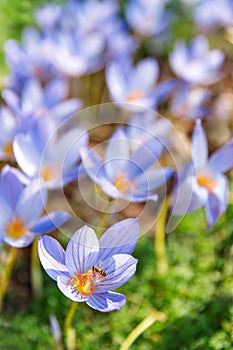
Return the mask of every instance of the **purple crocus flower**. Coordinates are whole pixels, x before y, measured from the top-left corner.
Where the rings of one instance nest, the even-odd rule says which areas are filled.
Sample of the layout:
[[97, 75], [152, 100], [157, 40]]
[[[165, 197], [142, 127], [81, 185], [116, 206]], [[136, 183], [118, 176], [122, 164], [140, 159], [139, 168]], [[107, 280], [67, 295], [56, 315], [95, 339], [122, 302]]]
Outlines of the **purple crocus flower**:
[[38, 247], [40, 260], [44, 268], [50, 277], [56, 281], [58, 287], [65, 296], [74, 301], [79, 302], [85, 302], [91, 307], [102, 312], [107, 312], [120, 309], [125, 304], [126, 300], [124, 295], [111, 291], [126, 283], [134, 274], [136, 269], [137, 260], [130, 255], [134, 249], [138, 238], [139, 230], [138, 219], [126, 219], [111, 226], [102, 236], [99, 241], [93, 229], [85, 226], [75, 232], [64, 251], [60, 244], [53, 237], [45, 236], [40, 238]]
[[192, 163], [186, 164], [179, 172], [176, 186], [174, 191], [172, 203], [173, 211], [173, 215], [183, 215], [205, 206], [208, 223], [208, 227], [212, 226], [226, 209], [229, 199], [228, 180], [224, 173], [233, 167], [233, 140], [215, 152], [208, 159], [208, 146], [206, 136], [200, 120], [197, 120], [192, 139]]
[[10, 73], [7, 79], [7, 86], [20, 93], [22, 87], [27, 80], [34, 77], [38, 79], [43, 83], [52, 78], [61, 75], [54, 65], [54, 42], [50, 37], [42, 35], [34, 29], [29, 27], [25, 29], [23, 33], [22, 44], [20, 44], [14, 40], [8, 40], [5, 44], [6, 61], [10, 69]]
[[79, 166], [78, 163], [80, 159], [79, 149], [87, 144], [88, 140], [88, 135], [85, 129], [81, 128], [76, 128], [66, 131], [58, 138], [58, 131], [55, 124], [45, 116], [36, 120], [27, 132], [16, 134], [13, 145], [14, 153], [17, 163], [29, 178], [40, 178], [42, 185], [52, 189], [60, 188], [69, 182], [77, 179]]
[[151, 36], [160, 34], [166, 29], [168, 22], [168, 17], [165, 8], [167, 1], [163, 0], [149, 0], [151, 1], [143, 0], [130, 0], [126, 7], [126, 15], [127, 21], [130, 27], [136, 32], [142, 35], [147, 36]]
[[192, 87], [188, 84], [182, 84], [182, 85], [175, 95], [172, 101], [170, 108], [173, 115], [186, 119], [191, 120], [195, 120], [199, 118], [204, 118], [208, 114], [209, 110], [205, 105], [210, 96], [210, 90], [203, 88]]
[[170, 168], [151, 168], [157, 161], [163, 150], [163, 145], [156, 137], [151, 137], [143, 143], [133, 152], [131, 145], [133, 141], [128, 138], [125, 131], [121, 128], [118, 128], [109, 141], [105, 157], [105, 161], [103, 164], [102, 160], [94, 151], [87, 147], [83, 147], [80, 151], [83, 165], [89, 177], [102, 188], [102, 190], [112, 198], [120, 198], [134, 202], [144, 202], [149, 199], [157, 200], [158, 196], [151, 192], [162, 185], [170, 178], [174, 171]]
[[36, 235], [49, 232], [65, 222], [70, 218], [69, 214], [63, 211], [51, 212], [39, 217], [45, 206], [47, 197], [47, 193], [46, 189], [41, 189], [37, 181], [33, 181], [24, 188], [18, 176], [17, 170], [7, 165], [1, 170], [0, 179], [0, 242], [4, 242], [12, 246], [19, 248], [25, 247], [31, 244], [35, 236]]
[[118, 103], [118, 107], [135, 112], [142, 112], [146, 108], [151, 108], [158, 104], [161, 100], [167, 96], [174, 87], [174, 82], [173, 80], [162, 83], [155, 87], [159, 74], [159, 67], [156, 59], [152, 58], [146, 58], [137, 63], [134, 67], [129, 57], [122, 57], [115, 61], [109, 64], [106, 69], [106, 79], [111, 98], [113, 102]]
[[21, 93], [21, 98], [12, 90], [6, 89], [2, 92], [3, 97], [8, 105], [17, 117], [22, 121], [28, 119], [30, 120], [34, 117], [39, 117], [45, 114], [49, 115], [54, 121], [58, 124], [76, 112], [81, 108], [82, 104], [81, 100], [77, 98], [68, 99], [66, 100], [68, 93], [68, 85], [63, 78], [55, 78], [47, 82], [43, 89], [39, 80], [35, 78], [33, 79], [28, 79], [22, 88]]
[[233, 25], [233, 4], [232, 0], [203, 0], [198, 3], [196, 8], [194, 12], [194, 16], [197, 26], [203, 30], [208, 31], [212, 30], [216, 28], [225, 27], [229, 27]]
[[219, 49], [209, 50], [208, 39], [202, 35], [195, 37], [190, 46], [188, 48], [182, 40], [177, 42], [173, 51], [170, 55], [170, 64], [172, 69], [177, 76], [187, 82], [197, 84], [201, 84], [206, 85], [211, 84], [217, 81], [221, 78], [220, 70], [224, 60], [224, 53]]

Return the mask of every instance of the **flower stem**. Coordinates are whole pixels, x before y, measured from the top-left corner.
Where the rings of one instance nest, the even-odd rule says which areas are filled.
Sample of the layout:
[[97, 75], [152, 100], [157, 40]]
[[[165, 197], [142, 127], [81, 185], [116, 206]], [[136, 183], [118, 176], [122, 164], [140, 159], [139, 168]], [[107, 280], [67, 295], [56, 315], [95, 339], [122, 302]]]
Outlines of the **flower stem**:
[[38, 237], [36, 236], [32, 244], [31, 249], [31, 283], [33, 294], [36, 297], [34, 298], [39, 298], [42, 296], [43, 290], [43, 278], [41, 266], [39, 259], [38, 252]]
[[155, 310], [147, 317], [137, 326], [136, 326], [124, 341], [121, 346], [119, 350], [128, 350], [130, 347], [138, 337], [156, 321], [158, 321], [162, 322], [166, 320], [166, 315], [163, 313], [156, 310]]
[[76, 339], [75, 330], [72, 326], [72, 323], [73, 317], [78, 305], [78, 302], [72, 302], [72, 303], [66, 317], [64, 326], [65, 330], [65, 335], [66, 341], [65, 339], [67, 350], [74, 350], [75, 348]]
[[170, 202], [170, 198], [168, 195], [167, 197], [162, 205], [162, 209], [161, 211], [158, 219], [155, 226], [155, 252], [157, 263], [157, 270], [160, 275], [164, 275], [168, 270], [168, 265], [166, 253], [166, 224], [167, 214], [169, 207]]
[[17, 248], [11, 247], [10, 248], [9, 259], [4, 271], [3, 274], [0, 284], [0, 311], [2, 311], [5, 295], [6, 293], [10, 278], [13, 268], [16, 259], [17, 253]]

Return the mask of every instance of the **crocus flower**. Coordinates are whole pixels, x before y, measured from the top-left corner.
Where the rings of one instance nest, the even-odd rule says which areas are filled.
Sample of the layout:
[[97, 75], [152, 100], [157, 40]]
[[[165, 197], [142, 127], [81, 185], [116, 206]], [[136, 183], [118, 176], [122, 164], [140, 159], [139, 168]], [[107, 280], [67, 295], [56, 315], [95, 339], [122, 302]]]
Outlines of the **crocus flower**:
[[228, 180], [224, 173], [233, 167], [233, 140], [215, 152], [208, 159], [208, 146], [206, 136], [200, 120], [197, 120], [192, 139], [192, 162], [184, 166], [179, 172], [176, 186], [174, 190], [173, 201], [172, 205], [173, 209], [173, 215], [183, 215], [204, 206], [206, 212], [209, 228], [217, 221], [221, 214], [225, 212], [229, 199]]
[[83, 147], [80, 151], [82, 159], [82, 165], [85, 169], [88, 175], [95, 183], [99, 185], [106, 194], [113, 198], [120, 198], [134, 202], [144, 202], [148, 199], [157, 200], [158, 196], [151, 192], [162, 185], [170, 178], [173, 173], [172, 168], [160, 168], [162, 167], [151, 168], [157, 161], [163, 150], [163, 145], [156, 137], [151, 137], [143, 143], [133, 152], [131, 146], [132, 141], [127, 136], [125, 132], [122, 128], [118, 128], [109, 141], [105, 157], [105, 162], [103, 163], [101, 158], [91, 149], [87, 147]]
[[130, 27], [136, 32], [145, 36], [149, 36], [158, 35], [166, 29], [168, 22], [168, 17], [165, 9], [166, 1], [162, 0], [149, 0], [151, 1], [143, 0], [130, 0], [126, 7], [126, 15], [127, 21]]
[[65, 222], [69, 219], [70, 215], [63, 211], [51, 212], [39, 217], [43, 210], [46, 203], [47, 195], [46, 189], [40, 189], [39, 185], [37, 181], [31, 183], [24, 188], [18, 176], [17, 170], [7, 165], [1, 170], [0, 179], [0, 242], [4, 242], [14, 247], [21, 248], [30, 245], [36, 235], [49, 232]]
[[194, 12], [194, 18], [197, 26], [203, 30], [208, 31], [212, 30], [216, 28], [225, 27], [229, 27], [233, 25], [233, 5], [232, 0], [201, 0], [197, 5]]
[[209, 50], [208, 39], [202, 35], [195, 37], [190, 46], [188, 48], [182, 40], [177, 42], [173, 51], [170, 55], [170, 64], [172, 69], [177, 76], [187, 82], [197, 84], [201, 84], [206, 85], [211, 84], [217, 81], [221, 78], [220, 70], [224, 60], [224, 53], [219, 49]]
[[134, 66], [128, 57], [122, 57], [115, 61], [109, 64], [106, 69], [106, 79], [111, 98], [116, 105], [120, 108], [136, 112], [141, 112], [146, 108], [151, 108], [158, 104], [161, 100], [167, 96], [174, 87], [174, 81], [170, 81], [162, 83], [155, 87], [159, 74], [159, 67], [156, 59], [150, 58], [143, 59]]
[[33, 28], [26, 28], [23, 33], [22, 44], [20, 44], [14, 40], [9, 40], [5, 43], [4, 47], [6, 55], [6, 62], [10, 69], [10, 73], [7, 78], [7, 86], [14, 89], [15, 91], [20, 92], [25, 82], [29, 79], [34, 77], [38, 79], [43, 83], [52, 78], [61, 75], [54, 65], [54, 42], [49, 36], [43, 36]]
[[27, 132], [17, 134], [14, 139], [13, 148], [15, 157], [18, 164], [26, 175], [30, 178], [40, 178], [42, 185], [52, 189], [61, 188], [69, 182], [77, 179], [79, 166], [78, 163], [80, 159], [79, 148], [87, 144], [88, 140], [88, 135], [85, 129], [81, 128], [76, 128], [67, 131], [58, 137], [58, 131], [55, 124], [49, 119], [45, 117], [36, 120]]
[[175, 95], [171, 103], [170, 109], [173, 115], [186, 119], [193, 120], [200, 118], [204, 118], [208, 114], [209, 110], [205, 105], [205, 101], [206, 102], [210, 96], [210, 92], [208, 89], [204, 88], [191, 87], [189, 84], [182, 84], [182, 85]]
[[120, 309], [125, 304], [126, 300], [124, 295], [111, 291], [126, 283], [134, 274], [136, 269], [137, 260], [130, 255], [134, 249], [138, 238], [139, 230], [138, 219], [127, 219], [112, 225], [102, 236], [99, 241], [93, 229], [85, 226], [75, 232], [64, 251], [60, 244], [54, 238], [47, 236], [40, 237], [38, 249], [40, 260], [44, 268], [50, 277], [56, 281], [58, 287], [65, 296], [74, 301], [79, 302], [85, 302], [91, 307], [102, 312], [107, 312]]
[[47, 82], [43, 89], [39, 80], [35, 78], [31, 79], [28, 79], [21, 89], [21, 99], [13, 90], [7, 89], [3, 90], [2, 95], [8, 105], [14, 113], [22, 121], [43, 115], [44, 114], [48, 115], [58, 124], [76, 112], [81, 108], [82, 104], [81, 100], [77, 98], [66, 99], [68, 92], [68, 85], [63, 78], [55, 78]]

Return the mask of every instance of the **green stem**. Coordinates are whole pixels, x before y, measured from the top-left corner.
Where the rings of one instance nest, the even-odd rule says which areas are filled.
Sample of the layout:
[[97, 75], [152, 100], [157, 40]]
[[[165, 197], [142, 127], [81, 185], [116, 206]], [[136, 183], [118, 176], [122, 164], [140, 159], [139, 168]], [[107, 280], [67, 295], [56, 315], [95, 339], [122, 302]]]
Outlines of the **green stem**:
[[158, 321], [162, 322], [166, 320], [166, 315], [163, 313], [156, 310], [155, 310], [146, 318], [137, 326], [136, 326], [124, 341], [121, 346], [119, 350], [128, 350], [130, 347], [138, 337], [156, 321]]
[[31, 283], [33, 294], [36, 297], [34, 298], [39, 298], [42, 296], [43, 292], [43, 278], [41, 266], [38, 254], [38, 236], [36, 236], [32, 244], [31, 249]]
[[166, 253], [166, 224], [167, 214], [169, 207], [170, 202], [170, 198], [168, 195], [167, 197], [163, 204], [162, 205], [162, 209], [161, 211], [158, 219], [155, 226], [155, 252], [157, 263], [157, 270], [160, 275], [164, 275], [168, 270], [168, 265]]
[[78, 302], [72, 302], [72, 303], [66, 317], [64, 326], [65, 330], [66, 345], [67, 349], [68, 350], [74, 350], [75, 348], [76, 339], [75, 332], [74, 328], [72, 328], [72, 323], [73, 317], [77, 308], [78, 304]]
[[10, 278], [13, 268], [16, 259], [17, 253], [17, 248], [11, 247], [10, 250], [9, 259], [4, 271], [3, 274], [0, 286], [0, 311], [2, 311], [4, 300], [9, 282]]

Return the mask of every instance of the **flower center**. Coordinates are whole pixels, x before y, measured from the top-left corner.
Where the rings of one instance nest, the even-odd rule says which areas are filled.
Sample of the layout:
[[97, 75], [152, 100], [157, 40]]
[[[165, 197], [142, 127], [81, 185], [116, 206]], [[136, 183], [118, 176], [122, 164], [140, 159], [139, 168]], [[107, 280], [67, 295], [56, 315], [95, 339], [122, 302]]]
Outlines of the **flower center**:
[[95, 283], [101, 278], [106, 278], [106, 272], [100, 269], [99, 267], [93, 266], [92, 269], [88, 270], [88, 272], [84, 274], [80, 273], [75, 274], [77, 275], [72, 276], [67, 285], [72, 287], [71, 288], [78, 291], [82, 296], [83, 297], [85, 297], [89, 295], [94, 292]]
[[212, 176], [208, 174], [205, 174], [197, 176], [197, 182], [199, 186], [206, 188], [209, 192], [213, 193], [216, 187], [217, 187], [217, 182], [211, 177]]
[[24, 221], [16, 216], [14, 216], [12, 222], [7, 225], [5, 229], [6, 230], [6, 234], [8, 237], [17, 239], [22, 237], [23, 236], [28, 234], [29, 232], [25, 226], [25, 225]]
[[126, 100], [126, 102], [130, 102], [129, 103], [133, 102], [137, 100], [145, 97], [145, 93], [144, 91], [140, 89], [137, 89], [132, 91], [127, 95]]
[[115, 185], [117, 189], [120, 193], [125, 194], [127, 192], [128, 192], [133, 189], [134, 186], [133, 183], [126, 178], [126, 174], [121, 172], [120, 171], [117, 175], [115, 182]]
[[53, 179], [56, 179], [60, 177], [61, 169], [60, 170], [57, 164], [48, 164], [50, 165], [43, 166], [40, 171], [40, 173], [45, 182]]
[[3, 149], [4, 153], [8, 156], [13, 156], [13, 146], [12, 141], [8, 141], [10, 142], [6, 143]]

